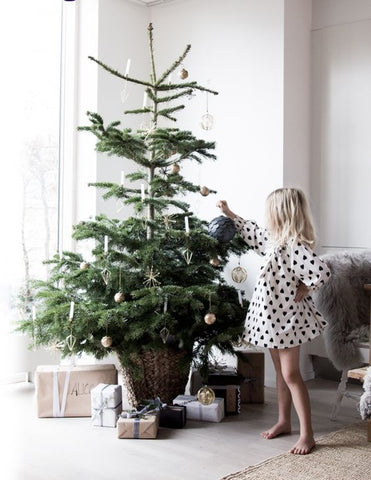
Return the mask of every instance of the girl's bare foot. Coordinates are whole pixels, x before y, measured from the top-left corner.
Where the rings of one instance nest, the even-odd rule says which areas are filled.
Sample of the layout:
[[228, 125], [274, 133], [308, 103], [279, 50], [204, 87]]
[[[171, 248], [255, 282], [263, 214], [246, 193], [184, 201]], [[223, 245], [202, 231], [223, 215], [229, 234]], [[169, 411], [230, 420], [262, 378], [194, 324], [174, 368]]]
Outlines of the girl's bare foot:
[[308, 454], [311, 452], [315, 445], [315, 441], [313, 437], [314, 436], [300, 436], [298, 442], [294, 445], [290, 451], [290, 453], [302, 455]]
[[291, 433], [291, 424], [288, 422], [282, 422], [284, 423], [277, 422], [275, 425], [268, 430], [261, 433], [262, 436], [266, 439], [272, 439], [278, 436], [283, 434], [287, 434]]

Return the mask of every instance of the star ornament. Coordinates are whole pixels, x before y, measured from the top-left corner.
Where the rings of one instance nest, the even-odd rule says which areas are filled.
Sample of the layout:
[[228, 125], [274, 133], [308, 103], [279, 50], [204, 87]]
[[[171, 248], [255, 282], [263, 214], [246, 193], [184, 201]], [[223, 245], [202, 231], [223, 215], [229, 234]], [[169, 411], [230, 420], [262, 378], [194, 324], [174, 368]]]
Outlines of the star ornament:
[[154, 273], [153, 268], [151, 265], [151, 268], [147, 270], [144, 276], [146, 280], [143, 283], [146, 287], [151, 288], [149, 287], [154, 287], [161, 284], [161, 282], [157, 280], [157, 278], [160, 274], [159, 272], [155, 272]]

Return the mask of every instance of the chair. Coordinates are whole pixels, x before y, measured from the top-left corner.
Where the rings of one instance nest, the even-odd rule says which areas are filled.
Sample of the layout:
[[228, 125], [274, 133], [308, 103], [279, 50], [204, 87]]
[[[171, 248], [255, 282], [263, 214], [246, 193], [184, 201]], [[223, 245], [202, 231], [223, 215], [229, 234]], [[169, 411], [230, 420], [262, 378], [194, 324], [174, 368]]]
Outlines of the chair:
[[[331, 419], [335, 420], [339, 411], [342, 399], [345, 395], [345, 397], [353, 398], [359, 401], [360, 396], [346, 390], [348, 378], [356, 379], [362, 382], [365, 378], [367, 372], [368, 366], [359, 368], [347, 370], [343, 369], [341, 379], [337, 391], [337, 395], [335, 404], [332, 413]], [[356, 346], [361, 349], [368, 349], [368, 362], [371, 366], [371, 342], [367, 343], [361, 343]], [[370, 340], [371, 338], [371, 284], [365, 284], [364, 289], [370, 296]], [[368, 419], [367, 434], [367, 440], [371, 443], [371, 419]]]

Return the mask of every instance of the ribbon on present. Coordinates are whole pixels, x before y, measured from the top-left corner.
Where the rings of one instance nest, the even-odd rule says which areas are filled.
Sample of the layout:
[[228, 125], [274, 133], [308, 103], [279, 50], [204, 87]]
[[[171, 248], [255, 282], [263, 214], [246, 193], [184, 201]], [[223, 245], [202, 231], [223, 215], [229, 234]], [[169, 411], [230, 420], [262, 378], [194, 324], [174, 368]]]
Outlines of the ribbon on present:
[[69, 383], [70, 379], [70, 375], [72, 367], [72, 365], [66, 369], [66, 373], [61, 404], [59, 401], [59, 395], [58, 374], [59, 366], [56, 366], [53, 370], [53, 417], [64, 417], [67, 397]]

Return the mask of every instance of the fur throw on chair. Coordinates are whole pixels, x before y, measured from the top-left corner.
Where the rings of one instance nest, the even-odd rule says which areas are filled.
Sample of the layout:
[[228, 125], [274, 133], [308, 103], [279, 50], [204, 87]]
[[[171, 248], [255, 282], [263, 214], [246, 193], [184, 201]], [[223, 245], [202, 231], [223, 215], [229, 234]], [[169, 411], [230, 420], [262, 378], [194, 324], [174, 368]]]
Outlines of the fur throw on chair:
[[367, 283], [371, 283], [371, 251], [365, 251], [361, 253], [346, 253], [328, 254], [321, 257], [329, 267], [332, 275], [326, 284], [317, 291], [313, 297], [317, 307], [324, 317], [328, 324], [324, 332], [324, 339], [328, 356], [338, 370], [353, 368], [361, 364], [360, 354], [356, 345], [357, 341], [367, 341], [369, 336], [370, 314], [370, 298], [362, 286]]

